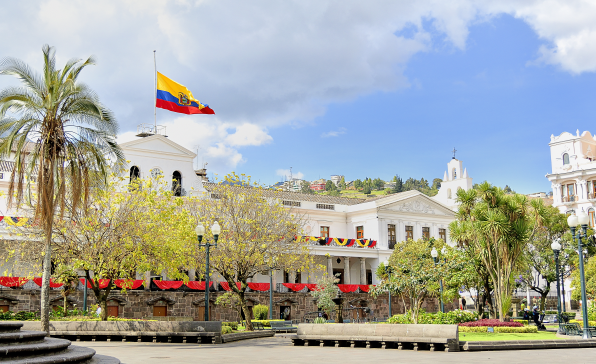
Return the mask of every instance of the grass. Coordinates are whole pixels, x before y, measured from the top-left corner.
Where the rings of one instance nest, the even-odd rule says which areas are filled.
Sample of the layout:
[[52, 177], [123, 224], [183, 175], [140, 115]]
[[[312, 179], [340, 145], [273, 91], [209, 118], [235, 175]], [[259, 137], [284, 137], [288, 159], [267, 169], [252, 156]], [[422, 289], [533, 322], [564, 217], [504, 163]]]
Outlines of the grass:
[[459, 333], [459, 341], [498, 341], [521, 340], [549, 340], [562, 339], [562, 338], [557, 337], [555, 332], [546, 332], [542, 331], [537, 333]]

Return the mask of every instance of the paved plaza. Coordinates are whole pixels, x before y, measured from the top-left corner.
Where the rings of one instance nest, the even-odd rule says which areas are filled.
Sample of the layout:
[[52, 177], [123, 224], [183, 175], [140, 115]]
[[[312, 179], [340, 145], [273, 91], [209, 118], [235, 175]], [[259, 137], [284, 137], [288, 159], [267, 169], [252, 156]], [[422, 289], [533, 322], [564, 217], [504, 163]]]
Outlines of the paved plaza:
[[219, 345], [197, 345], [187, 344], [108, 342], [81, 342], [76, 344], [93, 348], [100, 354], [115, 356], [125, 364], [182, 363], [210, 363], [219, 364], [232, 363], [236, 364], [247, 363], [292, 363], [359, 364], [375, 362], [424, 363], [517, 363], [565, 363], [572, 362], [576, 364], [596, 362], [596, 349], [569, 349], [481, 352], [460, 352], [452, 353], [419, 351], [421, 352], [359, 348], [307, 347], [291, 347], [291, 340], [284, 335], [271, 338], [254, 339]]

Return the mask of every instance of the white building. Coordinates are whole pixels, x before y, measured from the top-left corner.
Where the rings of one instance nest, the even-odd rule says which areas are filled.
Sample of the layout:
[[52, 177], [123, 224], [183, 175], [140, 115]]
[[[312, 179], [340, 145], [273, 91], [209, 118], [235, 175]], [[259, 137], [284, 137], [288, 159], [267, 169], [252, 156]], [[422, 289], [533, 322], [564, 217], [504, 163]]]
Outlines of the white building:
[[463, 189], [467, 191], [473, 188], [473, 180], [468, 176], [467, 169], [463, 169], [463, 162], [453, 157], [447, 165], [447, 171], [445, 171], [443, 181], [441, 182], [441, 186], [436, 196], [432, 197], [437, 201], [447, 206], [453, 210], [457, 210], [456, 195], [458, 189]]

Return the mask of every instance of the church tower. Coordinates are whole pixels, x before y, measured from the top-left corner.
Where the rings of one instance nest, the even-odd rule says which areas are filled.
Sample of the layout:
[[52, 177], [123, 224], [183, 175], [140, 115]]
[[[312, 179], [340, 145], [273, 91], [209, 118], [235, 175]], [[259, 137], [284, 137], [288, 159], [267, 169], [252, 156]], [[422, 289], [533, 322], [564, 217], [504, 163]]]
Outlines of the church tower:
[[463, 168], [463, 163], [454, 156], [447, 165], [447, 170], [444, 174], [443, 180], [437, 195], [432, 198], [436, 199], [439, 202], [447, 206], [453, 210], [456, 210], [458, 206], [455, 200], [457, 191], [459, 189], [463, 189], [466, 191], [473, 187], [472, 177], [471, 179], [468, 175], [467, 170]]

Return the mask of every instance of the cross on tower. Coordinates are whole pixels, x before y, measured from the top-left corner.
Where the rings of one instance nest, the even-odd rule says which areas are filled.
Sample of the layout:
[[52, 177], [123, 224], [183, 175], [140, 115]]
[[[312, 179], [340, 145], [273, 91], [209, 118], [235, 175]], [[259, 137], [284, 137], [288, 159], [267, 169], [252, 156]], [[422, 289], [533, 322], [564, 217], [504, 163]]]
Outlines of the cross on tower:
[[452, 152], [453, 152], [453, 159], [455, 159], [455, 153], [458, 151], [454, 148]]

